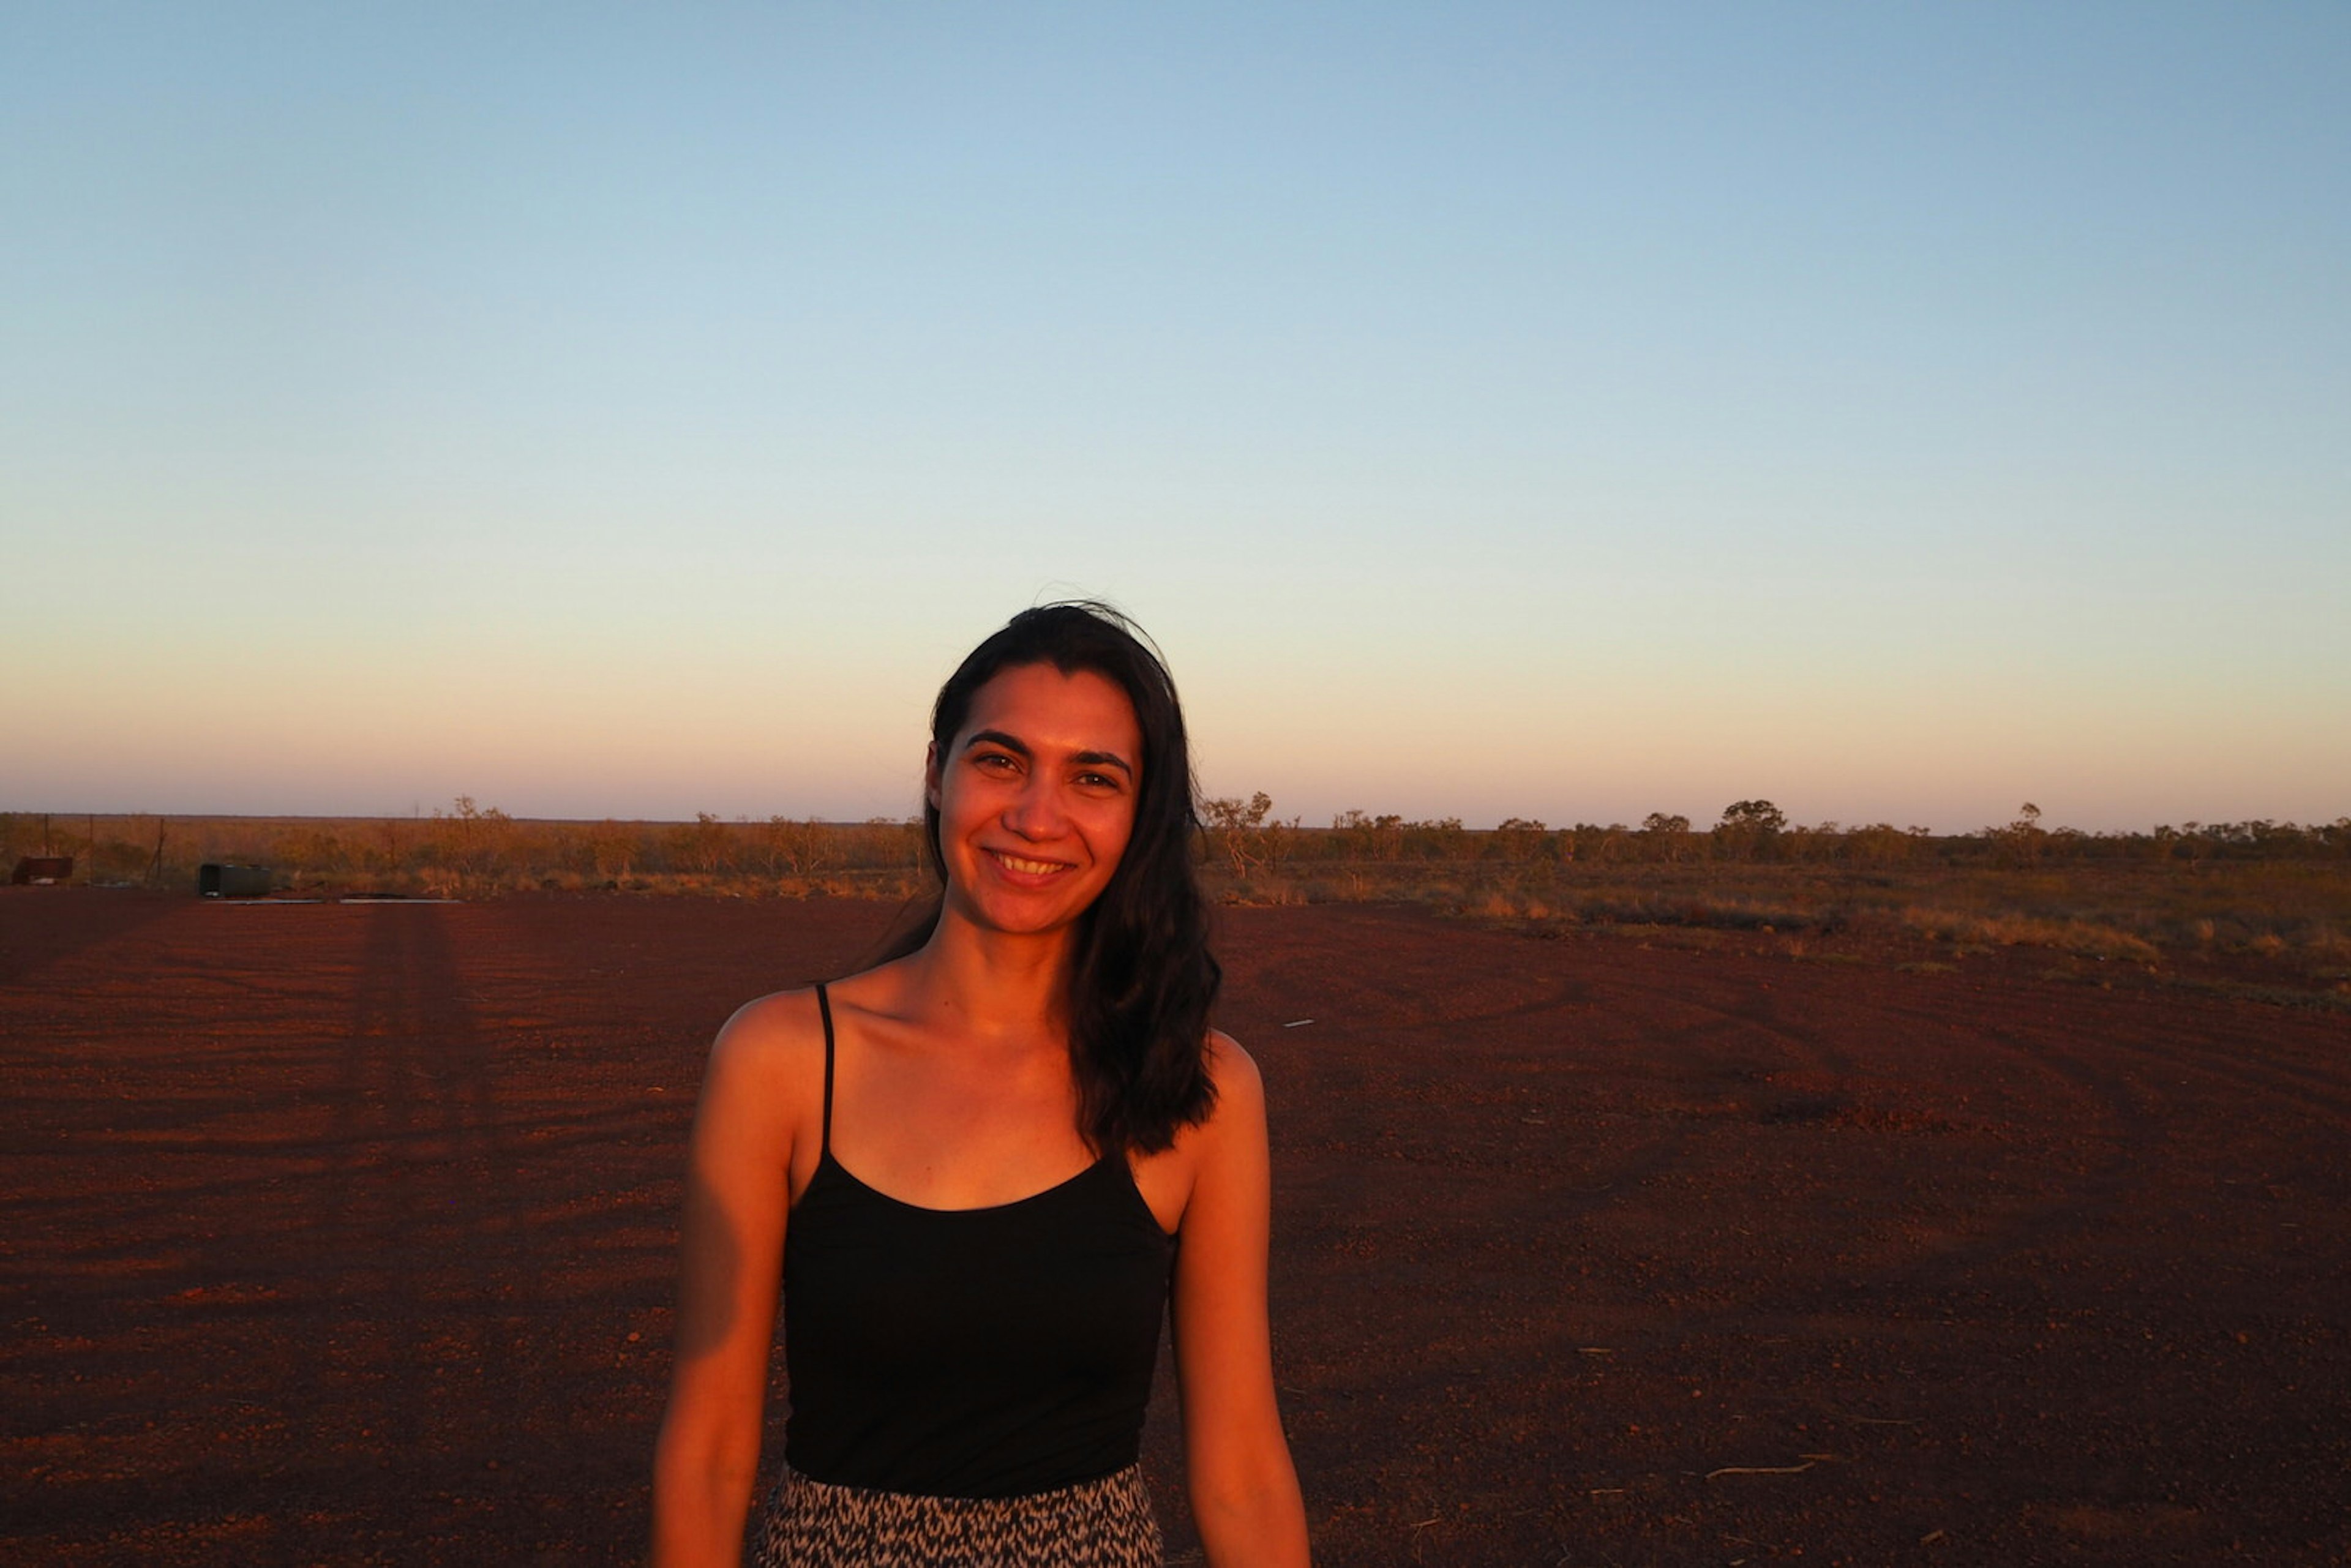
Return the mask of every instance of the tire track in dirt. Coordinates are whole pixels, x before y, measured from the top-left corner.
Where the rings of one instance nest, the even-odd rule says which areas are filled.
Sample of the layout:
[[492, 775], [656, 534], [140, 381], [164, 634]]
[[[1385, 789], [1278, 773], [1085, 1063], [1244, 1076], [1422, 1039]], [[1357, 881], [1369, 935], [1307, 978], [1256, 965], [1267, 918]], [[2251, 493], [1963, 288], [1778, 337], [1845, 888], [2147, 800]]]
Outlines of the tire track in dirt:
[[[2242, 1089], [2284, 1100], [2299, 1110], [2330, 1120], [2344, 1130], [2351, 1130], [2351, 1095], [2340, 1072], [2333, 1075], [2281, 1062], [2251, 1061], [2218, 1054], [2222, 1049], [2218, 1042], [2203, 1051], [2152, 1035], [2131, 1036], [2110, 1035], [2105, 1042], [2108, 1049], [2158, 1062], [2175, 1070], [2198, 1073]], [[2347, 1061], [2351, 1061], [2351, 1028], [2345, 1029], [2342, 1040]]]
[[[330, 1153], [310, 1218], [329, 1292], [352, 1303], [351, 1337], [331, 1341], [319, 1376], [325, 1396], [304, 1407], [312, 1426], [307, 1446], [321, 1452], [389, 1448], [411, 1490], [429, 1490], [443, 1456], [465, 1448], [512, 1452], [521, 1447], [519, 1361], [511, 1315], [528, 1310], [537, 1272], [516, 1249], [522, 1239], [501, 1197], [507, 1163], [494, 1051], [469, 1008], [442, 906], [372, 906], [342, 1039], [320, 1044], [334, 1064], [336, 1113], [324, 1141]], [[461, 1410], [448, 1407], [450, 1368], [478, 1379], [465, 1389]]]
[[[1922, 1251], [1910, 1259], [1861, 1270], [1854, 1288], [1867, 1294], [1894, 1288], [1930, 1294], [1968, 1270], [1992, 1267], [2060, 1237], [2089, 1229], [2112, 1211], [2131, 1174], [2160, 1141], [2160, 1123], [2145, 1090], [2122, 1073], [2095, 1065], [2079, 1048], [2061, 1048], [1960, 1017], [1881, 1005], [1839, 1023], [1847, 1033], [1874, 1033], [1870, 1018], [1944, 1036], [1944, 1051], [1994, 1051], [2049, 1082], [2074, 1110], [2044, 1114], [2044, 1129], [2064, 1123], [2067, 1141], [2103, 1151], [2093, 1165], [2065, 1179], [2065, 1191], [2037, 1201], [2000, 1226], [1968, 1239]], [[1840, 1111], [1864, 1105], [1863, 1080], [1854, 1056], [1754, 1008], [1726, 1008], [1655, 988], [1629, 988], [1664, 1004], [1705, 1008], [1782, 1040], [1805, 1063], [1840, 1085]], [[1849, 1209], [1840, 1215], [1843, 1238], [1855, 1243], [1876, 1232]], [[1692, 1328], [1721, 1326], [1712, 1314], [1690, 1322]], [[1815, 1235], [1829, 1223], [1816, 1211], [1810, 1222]], [[1885, 1026], [1887, 1039], [1907, 1031]], [[1934, 1086], [1948, 1103], [1949, 1092]]]
[[[2166, 1033], [2149, 1024], [2126, 1032], [2106, 1019], [2100, 1030], [2100, 1049], [2204, 1074], [2236, 1088], [2283, 1100], [2300, 1111], [2317, 1113], [2351, 1127], [2351, 1023], [2340, 1029], [2343, 1068], [2335, 1071], [2275, 1061], [2221, 1054], [2226, 1050], [2262, 1051], [2274, 1056], [2283, 1030], [2231, 1031], [2235, 1038], [2227, 1045], [2212, 1040], [2201, 1049], [2185, 1042], [2179, 1032]], [[2262, 1006], [2262, 1011], [2275, 1016], [2262, 1022], [2291, 1020], [2301, 1027], [2291, 1032], [2325, 1033], [2325, 1027]], [[2216, 1005], [2198, 998], [2175, 1004], [2210, 1012]], [[1921, 1019], [1928, 1015], [1901, 1009], [1896, 1015]], [[2252, 1008], [2262, 1004], [2242, 1003], [2234, 1006]]]
[[1971, 1038], [2064, 1084], [2099, 1120], [2088, 1127], [2074, 1124], [2069, 1130], [2075, 1142], [2102, 1151], [2058, 1194], [2034, 1204], [1974, 1237], [1926, 1252], [1908, 1262], [1880, 1271], [1883, 1287], [1929, 1295], [1938, 1294], [1970, 1272], [1995, 1268], [2053, 1243], [2091, 1231], [2113, 1215], [2135, 1171], [2144, 1168], [2163, 1140], [2162, 1122], [2151, 1096], [2126, 1074], [2095, 1063], [2085, 1051], [2024, 1037], [2004, 1029], [1978, 1027]]
[[0, 992], [19, 986], [34, 989], [42, 972], [91, 949], [132, 936], [149, 924], [185, 909], [186, 900], [159, 894], [78, 889], [0, 887]]
[[[1541, 994], [1501, 1008], [1394, 1019], [1378, 1033], [1398, 1037], [1515, 1023], [1557, 1037], [1571, 1033], [1570, 1010], [1607, 1008], [1614, 996], [1651, 1020], [1643, 1036], [1667, 1054], [1725, 1056], [1724, 1042], [1768, 1042], [1779, 1051], [1779, 1063], [1728, 1065], [1719, 1070], [1724, 1089], [1750, 1104], [1758, 1120], [1806, 1120], [1858, 1103], [1865, 1096], [1856, 1058], [1820, 1030], [1792, 1021], [1778, 998], [1727, 1002], [1677, 987], [1635, 981], [1619, 970], [1595, 977], [1554, 978]], [[2074, 1177], [2067, 1193], [2045, 1201], [2012, 1223], [2013, 1238], [1982, 1237], [1967, 1249], [1986, 1260], [2007, 1256], [2064, 1225], [2089, 1226], [2108, 1210], [2124, 1178], [2160, 1138], [2160, 1124], [2147, 1088], [2128, 1073], [2095, 1063], [2081, 1050], [2064, 1050], [2011, 1032], [1970, 1026], [1949, 1016], [1886, 1007], [1876, 1014], [1890, 1034], [1926, 1026], [1948, 1037], [1945, 1050], [1994, 1050], [2048, 1082], [2075, 1109], [2064, 1113], [2070, 1140], [2103, 1150], [2096, 1163]], [[1632, 1187], [1677, 1168], [1696, 1129], [1684, 1125], [1661, 1134], [1579, 1191], [1557, 1195], [1566, 1208], [1587, 1215], [1622, 1199]], [[1783, 1067], [1827, 1079], [1827, 1095], [1797, 1096], [1801, 1104], [1754, 1092], [1756, 1083]], [[1364, 1072], [1335, 1071], [1325, 1065], [1319, 1073], [1322, 1090], [1353, 1095], [1364, 1088]], [[1841, 1033], [1867, 1032], [1866, 1018], [1841, 1022]]]
[[[1970, 1239], [1935, 1250], [1883, 1274], [1883, 1289], [1935, 1296], [1968, 1279], [2047, 1249], [2085, 1247], [2085, 1239], [2115, 1223], [2126, 1201], [2180, 1165], [2167, 1153], [2175, 1133], [2192, 1125], [2187, 1110], [2172, 1110], [2182, 1072], [2196, 1073], [2255, 1098], [2270, 1098], [2339, 1129], [2343, 1119], [2332, 1095], [2310, 1095], [2296, 1078], [2283, 1082], [2241, 1061], [2218, 1061], [2203, 1051], [2100, 1031], [2096, 1045], [2085, 1044], [2086, 1029], [2060, 1016], [2046, 1031], [1977, 1025], [1976, 1041], [2061, 1083], [2098, 1117], [2086, 1141], [2070, 1126], [2063, 1134], [2074, 1148], [2092, 1142], [2100, 1151], [2063, 1191]], [[1909, 1009], [1887, 1009], [1894, 1016], [1922, 1017]], [[2163, 1068], [2163, 1082], [2153, 1082], [2156, 1064]]]
[[[1860, 1072], [1853, 1054], [1811, 1029], [1799, 1027], [1782, 1018], [1778, 993], [1765, 994], [1751, 988], [1768, 983], [1742, 976], [1720, 977], [1716, 984], [1749, 989], [1746, 998], [1735, 1003], [1710, 1000], [1686, 986], [1668, 987], [1620, 977], [1615, 985], [1637, 1017], [1694, 1012], [1714, 1021], [1709, 1029], [1734, 1040], [1755, 1039], [1780, 1049], [1784, 1066], [1745, 1065], [1726, 1074], [1725, 1091], [1745, 1107], [1747, 1117], [1758, 1125], [1783, 1127], [1793, 1134], [1805, 1134], [1861, 1105]], [[1808, 1204], [1806, 1229], [1824, 1251], [1857, 1250], [1876, 1236], [1883, 1225], [1851, 1204], [1827, 1204], [1816, 1200]], [[1808, 1082], [1794, 1088], [1781, 1082], [1789, 1073], [1826, 1081], [1825, 1088]], [[1699, 1326], [1709, 1314], [1701, 1312], [1675, 1331]]]
[[[1747, 1342], [1759, 1332], [1818, 1321], [1817, 1314], [1911, 1291], [1928, 1293], [1970, 1267], [1991, 1267], [2042, 1241], [2095, 1226], [2118, 1195], [2134, 1158], [2157, 1134], [2151, 1113], [2127, 1082], [2068, 1057], [2053, 1061], [2019, 1040], [1999, 1040], [1947, 1016], [1902, 1021], [1892, 1009], [1857, 1017], [1845, 1002], [1834, 1028], [1848, 1038], [1902, 1038], [1888, 1023], [1909, 1021], [1932, 1025], [1946, 1053], [1991, 1047], [2028, 1064], [2060, 1097], [2046, 1124], [2066, 1123], [2075, 1136], [2090, 1126], [2108, 1152], [2060, 1197], [2036, 1205], [2001, 1231], [1954, 1249], [1938, 1249], [1855, 1269], [1838, 1302], [1822, 1300], [1817, 1278], [1804, 1275], [1776, 1286], [1760, 1278], [1736, 1301], [1651, 1301], [1637, 1322], [1615, 1324], [1608, 1338], [1621, 1353], [1648, 1357], [1717, 1340]], [[1867, 1109], [1878, 1074], [1815, 1030], [1787, 1020], [1781, 998], [1740, 1000], [1693, 994], [1691, 988], [1636, 980], [1619, 972], [1609, 977], [1597, 1006], [1619, 998], [1629, 1012], [1655, 1020], [1641, 1034], [1669, 1055], [1712, 1058], [1719, 1083], [1744, 1102], [1750, 1123], [1789, 1126], [1791, 1135], [1815, 1137], [1846, 1111]], [[1798, 1227], [1819, 1257], [1881, 1249], [1905, 1228], [1898, 1217], [1871, 1218], [1822, 1189], [1805, 1196]], [[1626, 1176], [1647, 1181], [1671, 1173], [1701, 1128], [1693, 1122], [1652, 1147], [1655, 1159], [1627, 1169]], [[1555, 1198], [1562, 1221], [1588, 1221], [1619, 1200], [1632, 1204], [1636, 1195], [1630, 1189]], [[1829, 1081], [1825, 1095], [1806, 1089], [1794, 1102], [1758, 1090], [1783, 1067]], [[1571, 1368], [1590, 1329], [1574, 1323], [1541, 1335], [1550, 1360]], [[1931, 1077], [1920, 1077], [1910, 1090], [1955, 1113], [1952, 1092]], [[1739, 1061], [1756, 1041], [1769, 1042], [1778, 1061]], [[1736, 971], [1717, 980], [1725, 987], [1751, 983]]]

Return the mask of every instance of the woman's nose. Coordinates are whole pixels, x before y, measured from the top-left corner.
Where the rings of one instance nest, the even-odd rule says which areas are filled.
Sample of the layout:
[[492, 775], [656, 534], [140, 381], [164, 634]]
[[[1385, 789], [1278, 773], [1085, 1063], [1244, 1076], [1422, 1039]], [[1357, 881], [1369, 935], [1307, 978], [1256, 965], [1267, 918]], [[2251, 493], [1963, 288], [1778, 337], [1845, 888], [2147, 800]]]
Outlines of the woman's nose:
[[1059, 790], [1052, 781], [1032, 772], [1020, 791], [1003, 814], [1006, 826], [1024, 838], [1035, 840], [1056, 836], [1066, 821]]

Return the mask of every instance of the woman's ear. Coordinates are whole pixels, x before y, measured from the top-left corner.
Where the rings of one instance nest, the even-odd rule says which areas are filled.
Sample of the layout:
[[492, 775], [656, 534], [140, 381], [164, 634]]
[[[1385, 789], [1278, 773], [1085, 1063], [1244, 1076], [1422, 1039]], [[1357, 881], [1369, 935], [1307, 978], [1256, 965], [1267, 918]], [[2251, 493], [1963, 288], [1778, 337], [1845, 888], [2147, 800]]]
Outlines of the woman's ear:
[[940, 807], [940, 779], [938, 748], [935, 740], [927, 746], [925, 770], [925, 789], [926, 803], [934, 811]]

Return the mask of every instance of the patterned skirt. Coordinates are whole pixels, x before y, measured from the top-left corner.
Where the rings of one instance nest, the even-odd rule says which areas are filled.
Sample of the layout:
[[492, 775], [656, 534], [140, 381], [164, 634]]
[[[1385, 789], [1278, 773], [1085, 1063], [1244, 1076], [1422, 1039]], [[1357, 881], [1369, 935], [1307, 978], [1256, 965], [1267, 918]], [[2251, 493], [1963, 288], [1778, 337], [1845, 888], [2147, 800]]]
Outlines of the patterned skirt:
[[787, 1468], [765, 1511], [754, 1562], [758, 1568], [1161, 1568], [1165, 1548], [1138, 1465], [1106, 1477], [1040, 1493], [996, 1500], [935, 1497], [839, 1486], [815, 1481]]

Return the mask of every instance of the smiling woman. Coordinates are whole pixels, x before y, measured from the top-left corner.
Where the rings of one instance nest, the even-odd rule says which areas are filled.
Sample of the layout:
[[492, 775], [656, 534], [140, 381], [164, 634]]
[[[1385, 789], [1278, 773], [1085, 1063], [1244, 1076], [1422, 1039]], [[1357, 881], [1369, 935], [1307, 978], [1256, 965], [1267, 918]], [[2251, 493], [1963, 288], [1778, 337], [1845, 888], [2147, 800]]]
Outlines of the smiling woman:
[[1093, 903], [1116, 870], [1133, 828], [1137, 769], [1133, 760], [1144, 755], [1135, 713], [1118, 685], [1089, 669], [1065, 673], [1051, 664], [1028, 664], [1006, 670], [977, 693], [966, 733], [949, 739], [950, 754], [942, 758], [935, 743], [926, 769], [926, 800], [935, 851], [955, 869], [942, 875], [963, 916], [991, 928], [1019, 931], [1065, 924]]
[[1135, 1463], [1162, 1321], [1172, 1310], [1192, 1507], [1212, 1564], [1306, 1562], [1303, 1506], [1275, 1406], [1266, 1309], [1269, 1177], [1262, 1089], [1248, 1055], [1207, 1023], [1219, 982], [1190, 852], [1197, 819], [1183, 716], [1164, 666], [1123, 619], [1098, 604], [1063, 604], [1026, 611], [972, 653], [939, 693], [925, 767], [926, 837], [943, 890], [934, 909], [878, 966], [826, 986], [760, 998], [735, 1014], [714, 1046], [690, 1153], [674, 1385], [656, 1454], [653, 1560], [664, 1566], [737, 1563], [757, 1474], [768, 1362], [779, 1301], [791, 1394], [784, 1466], [762, 1521], [756, 1561], [767, 1565], [977, 1562], [1106, 1568], [1161, 1561], [1160, 1536]]

